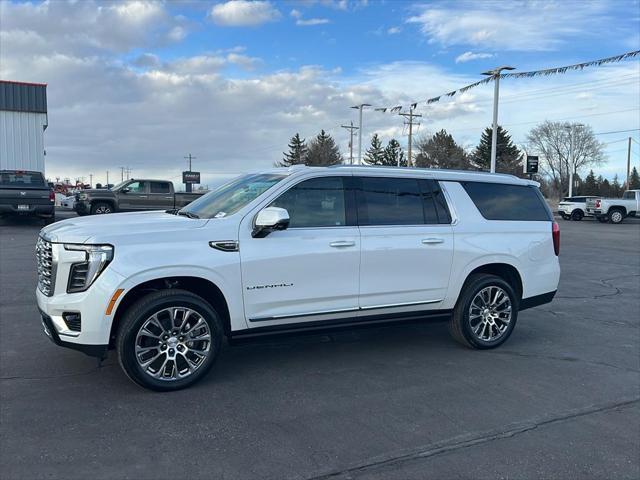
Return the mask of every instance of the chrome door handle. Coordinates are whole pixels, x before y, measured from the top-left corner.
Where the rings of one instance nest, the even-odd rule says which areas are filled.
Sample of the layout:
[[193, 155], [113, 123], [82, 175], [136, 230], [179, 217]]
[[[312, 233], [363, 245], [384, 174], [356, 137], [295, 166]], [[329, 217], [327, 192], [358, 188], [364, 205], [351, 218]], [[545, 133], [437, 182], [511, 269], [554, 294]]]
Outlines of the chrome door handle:
[[347, 247], [351, 247], [356, 245], [356, 241], [335, 241], [328, 244], [332, 247], [337, 248]]
[[444, 239], [440, 238], [427, 238], [422, 240], [422, 244], [437, 244], [444, 243]]

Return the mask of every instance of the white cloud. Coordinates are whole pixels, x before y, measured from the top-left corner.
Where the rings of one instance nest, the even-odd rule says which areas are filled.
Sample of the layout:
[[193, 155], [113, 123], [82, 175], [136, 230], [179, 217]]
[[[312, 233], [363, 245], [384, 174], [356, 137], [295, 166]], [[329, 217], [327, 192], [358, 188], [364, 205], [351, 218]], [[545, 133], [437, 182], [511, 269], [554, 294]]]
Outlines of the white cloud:
[[309, 19], [299, 19], [296, 21], [296, 25], [301, 26], [312, 26], [326, 24], [330, 23], [329, 19], [323, 18], [313, 18]]
[[231, 0], [224, 3], [217, 4], [212, 7], [209, 13], [210, 17], [216, 24], [224, 26], [254, 26], [278, 20], [282, 16], [270, 1], [262, 0]]
[[408, 18], [407, 22], [419, 25], [423, 34], [428, 37], [431, 43], [438, 43], [445, 46], [458, 45], [469, 45], [499, 50], [540, 51], [557, 49], [572, 38], [597, 31], [610, 30], [612, 27], [606, 12], [607, 4], [603, 2], [583, 2], [578, 5], [571, 2], [507, 2], [488, 1], [465, 4], [460, 8], [444, 2], [415, 7], [416, 14]]
[[400, 27], [394, 26], [395, 27], [391, 27], [387, 30], [387, 34], [392, 35], [401, 33], [402, 29]]
[[303, 13], [296, 9], [290, 11], [290, 16], [296, 19], [296, 25], [301, 26], [312, 26], [326, 24], [330, 23], [330, 20], [325, 18], [319, 18], [303, 19]]
[[82, 2], [65, 2], [59, 1], [35, 3], [16, 3], [4, 2], [0, 3], [0, 14], [2, 21], [2, 49], [24, 48], [28, 51], [33, 51], [35, 47], [40, 47], [38, 51], [48, 52], [92, 54], [106, 52], [126, 52], [136, 48], [159, 45], [184, 39], [188, 32], [185, 19], [171, 16], [164, 8], [164, 4], [153, 1], [134, 1], [119, 3], [100, 4], [92, 0], [87, 0]]
[[494, 54], [486, 53], [476, 53], [468, 51], [456, 57], [455, 63], [462, 63], [470, 61], [479, 59], [490, 58], [494, 56]]

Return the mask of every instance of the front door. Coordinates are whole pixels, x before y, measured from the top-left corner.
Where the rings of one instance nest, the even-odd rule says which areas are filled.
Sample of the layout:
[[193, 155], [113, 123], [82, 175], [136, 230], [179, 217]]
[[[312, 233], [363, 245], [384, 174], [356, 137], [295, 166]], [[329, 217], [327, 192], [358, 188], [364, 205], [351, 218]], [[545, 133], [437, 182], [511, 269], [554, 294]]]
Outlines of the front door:
[[453, 254], [453, 236], [450, 216], [437, 182], [415, 178], [357, 177], [353, 180], [358, 184], [358, 216], [361, 234], [360, 304], [363, 315], [377, 313], [386, 308], [391, 312], [403, 307], [402, 311], [411, 310], [427, 310], [435, 308], [445, 298], [448, 286]]
[[241, 227], [240, 248], [245, 313], [250, 327], [260, 327], [279, 324], [326, 320], [342, 316], [354, 316], [358, 309], [358, 295], [360, 248], [360, 235], [354, 219], [349, 212], [353, 212], [351, 192], [345, 189], [346, 179], [341, 176], [325, 176], [302, 181], [278, 197], [271, 205], [287, 209], [290, 217], [290, 225], [286, 230], [273, 232], [263, 238], [253, 238], [250, 233], [255, 214], [246, 217]]
[[120, 210], [145, 210], [150, 209], [149, 196], [149, 182], [145, 181], [134, 181], [126, 186], [128, 190], [126, 193], [122, 192], [118, 192], [119, 200], [119, 206]]

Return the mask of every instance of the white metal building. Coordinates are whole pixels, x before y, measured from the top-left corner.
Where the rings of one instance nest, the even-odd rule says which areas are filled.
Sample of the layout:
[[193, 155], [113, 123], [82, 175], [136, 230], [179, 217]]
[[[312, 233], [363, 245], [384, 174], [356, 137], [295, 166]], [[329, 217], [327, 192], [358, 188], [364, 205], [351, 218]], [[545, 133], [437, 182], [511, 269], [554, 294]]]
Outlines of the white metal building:
[[44, 131], [48, 125], [46, 84], [26, 83], [0, 80], [0, 170], [5, 169], [27, 170], [45, 172], [45, 165]]

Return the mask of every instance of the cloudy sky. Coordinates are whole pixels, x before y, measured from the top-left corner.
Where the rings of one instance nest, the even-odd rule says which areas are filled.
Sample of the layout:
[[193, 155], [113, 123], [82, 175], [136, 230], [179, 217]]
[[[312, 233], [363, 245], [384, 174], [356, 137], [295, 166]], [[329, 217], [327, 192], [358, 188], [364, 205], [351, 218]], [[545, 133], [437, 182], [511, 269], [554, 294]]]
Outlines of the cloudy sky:
[[[122, 2], [60, 1], [0, 2], [0, 79], [48, 83], [49, 127], [45, 134], [48, 176], [73, 177], [94, 175], [94, 181], [104, 181], [107, 169], [118, 180], [121, 166], [130, 166], [133, 175], [179, 179], [188, 152], [197, 157], [193, 168], [202, 172], [206, 183], [214, 184], [230, 175], [269, 166], [279, 159], [295, 131], [308, 138], [323, 128], [334, 135], [346, 155], [349, 135], [340, 125], [358, 119], [354, 104], [394, 105], [426, 99], [481, 79], [481, 71], [507, 63], [522, 71], [566, 65], [640, 49], [640, 5], [637, 0], [477, 1], [393, 1], [357, 0]], [[606, 145], [609, 163], [600, 170], [606, 177], [625, 172], [627, 135], [640, 141], [640, 62], [636, 60], [550, 77], [504, 80], [501, 84], [500, 121], [519, 144], [524, 143], [528, 130], [543, 120], [574, 121], [590, 125]], [[466, 147], [472, 148], [491, 119], [493, 85], [485, 85], [442, 102], [417, 107], [423, 116], [419, 134], [446, 128]], [[388, 139], [394, 136], [406, 145], [401, 116], [364, 111], [363, 144], [376, 132]], [[634, 164], [640, 163], [640, 147], [633, 143]]]

